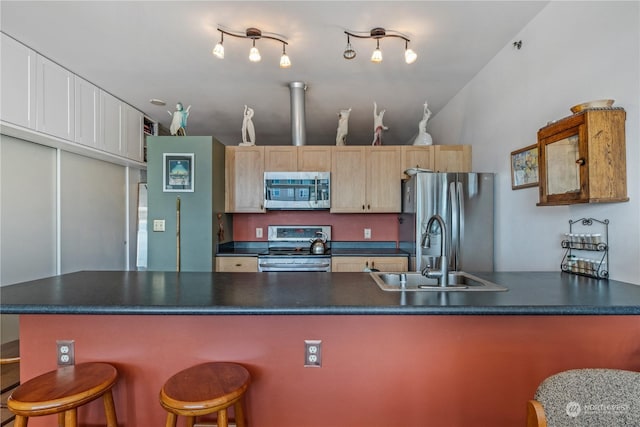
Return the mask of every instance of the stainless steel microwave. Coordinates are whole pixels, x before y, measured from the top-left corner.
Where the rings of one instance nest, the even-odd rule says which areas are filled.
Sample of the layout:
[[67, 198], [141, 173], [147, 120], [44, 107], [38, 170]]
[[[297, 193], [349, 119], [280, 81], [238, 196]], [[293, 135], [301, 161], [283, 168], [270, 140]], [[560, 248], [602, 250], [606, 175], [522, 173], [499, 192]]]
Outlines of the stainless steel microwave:
[[330, 172], [264, 172], [264, 205], [266, 209], [297, 210], [330, 209]]

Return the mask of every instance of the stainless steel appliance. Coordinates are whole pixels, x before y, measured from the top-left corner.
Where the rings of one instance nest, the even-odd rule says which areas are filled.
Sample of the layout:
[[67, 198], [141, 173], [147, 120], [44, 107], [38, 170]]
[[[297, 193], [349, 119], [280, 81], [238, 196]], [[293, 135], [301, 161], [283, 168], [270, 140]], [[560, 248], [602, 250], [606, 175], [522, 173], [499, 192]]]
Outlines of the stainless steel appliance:
[[330, 209], [330, 172], [264, 172], [264, 205], [266, 209], [298, 210], [323, 209]]
[[[258, 256], [258, 271], [263, 272], [309, 271], [326, 272], [331, 272], [330, 242], [331, 238], [331, 226], [278, 226], [268, 226], [268, 253]], [[313, 254], [311, 250], [312, 244], [320, 236], [324, 239], [327, 249], [321, 254]]]
[[[415, 265], [411, 265], [412, 271], [422, 271], [425, 267], [438, 268], [442, 249], [444, 249], [449, 271], [493, 271], [494, 241], [494, 173], [441, 173], [419, 172], [403, 183], [403, 204], [399, 230], [400, 247], [415, 255]], [[446, 233], [443, 240], [440, 221], [429, 220], [438, 214], [444, 221]]]

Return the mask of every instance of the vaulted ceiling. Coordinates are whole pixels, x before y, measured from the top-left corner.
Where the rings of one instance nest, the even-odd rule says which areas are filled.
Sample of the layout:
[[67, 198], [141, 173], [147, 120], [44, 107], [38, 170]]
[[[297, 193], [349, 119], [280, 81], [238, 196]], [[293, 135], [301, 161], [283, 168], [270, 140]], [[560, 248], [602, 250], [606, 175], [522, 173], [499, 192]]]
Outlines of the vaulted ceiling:
[[[289, 82], [304, 81], [308, 87], [305, 96], [307, 145], [335, 145], [338, 111], [352, 107], [347, 145], [369, 145], [373, 137], [373, 103], [385, 110], [384, 125], [390, 128], [383, 135], [383, 144], [400, 145], [410, 143], [417, 133], [425, 101], [434, 115], [502, 49], [516, 41], [514, 37], [549, 1], [158, 1], [4, 1], [0, 2], [1, 30], [149, 115], [168, 128], [171, 118], [168, 112], [179, 102], [191, 106], [187, 135], [213, 135], [227, 145], [240, 143], [244, 104], [253, 108], [257, 145], [291, 145]], [[292, 65], [289, 69], [278, 68], [282, 44], [264, 39], [256, 41], [263, 57], [260, 63], [248, 62], [249, 40], [225, 36], [225, 59], [218, 59], [210, 53], [220, 37], [217, 27], [241, 32], [250, 27], [285, 36]], [[396, 38], [381, 39], [380, 46], [385, 57], [381, 64], [369, 61], [375, 40], [351, 38], [351, 43], [358, 54], [352, 61], [342, 57], [346, 42], [345, 30], [367, 33], [375, 26], [401, 32], [411, 39], [410, 46], [419, 56], [410, 66], [404, 62], [404, 41]], [[166, 101], [166, 106], [151, 105], [152, 97]]]

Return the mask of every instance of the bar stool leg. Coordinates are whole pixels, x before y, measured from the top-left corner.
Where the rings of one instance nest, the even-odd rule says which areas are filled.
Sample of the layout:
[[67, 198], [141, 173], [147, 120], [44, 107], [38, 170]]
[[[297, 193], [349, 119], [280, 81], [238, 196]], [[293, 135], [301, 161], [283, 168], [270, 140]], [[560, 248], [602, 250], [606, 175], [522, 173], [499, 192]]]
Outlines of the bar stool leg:
[[219, 427], [228, 427], [228, 419], [227, 410], [226, 408], [219, 411], [218, 410], [217, 425]]
[[14, 421], [14, 427], [26, 427], [27, 425], [27, 418], [20, 415], [16, 415]]
[[241, 399], [234, 404], [234, 409], [236, 422], [236, 426], [239, 427], [244, 427], [246, 426], [245, 422], [243, 409], [243, 405]]
[[65, 413], [63, 412], [59, 412], [57, 416], [58, 420], [58, 427], [64, 427], [65, 425]]
[[107, 422], [107, 427], [117, 427], [117, 419], [113, 397], [111, 390], [104, 393], [103, 398], [104, 405]]
[[77, 410], [75, 407], [64, 412], [64, 427], [77, 427]]
[[195, 419], [197, 419], [193, 416], [187, 416], [186, 419], [186, 427], [194, 427], [195, 423]]
[[177, 415], [173, 413], [169, 412], [167, 414], [167, 418], [165, 426], [168, 427], [176, 427], [177, 419]]

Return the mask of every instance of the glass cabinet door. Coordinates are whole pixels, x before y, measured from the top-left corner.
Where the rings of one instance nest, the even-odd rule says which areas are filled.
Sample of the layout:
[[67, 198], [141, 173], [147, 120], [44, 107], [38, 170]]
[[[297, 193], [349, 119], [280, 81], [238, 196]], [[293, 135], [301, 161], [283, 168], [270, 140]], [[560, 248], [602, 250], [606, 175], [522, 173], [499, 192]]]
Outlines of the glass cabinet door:
[[580, 165], [579, 138], [578, 134], [575, 134], [545, 145], [546, 175], [546, 191], [547, 195], [554, 195], [580, 192]]

